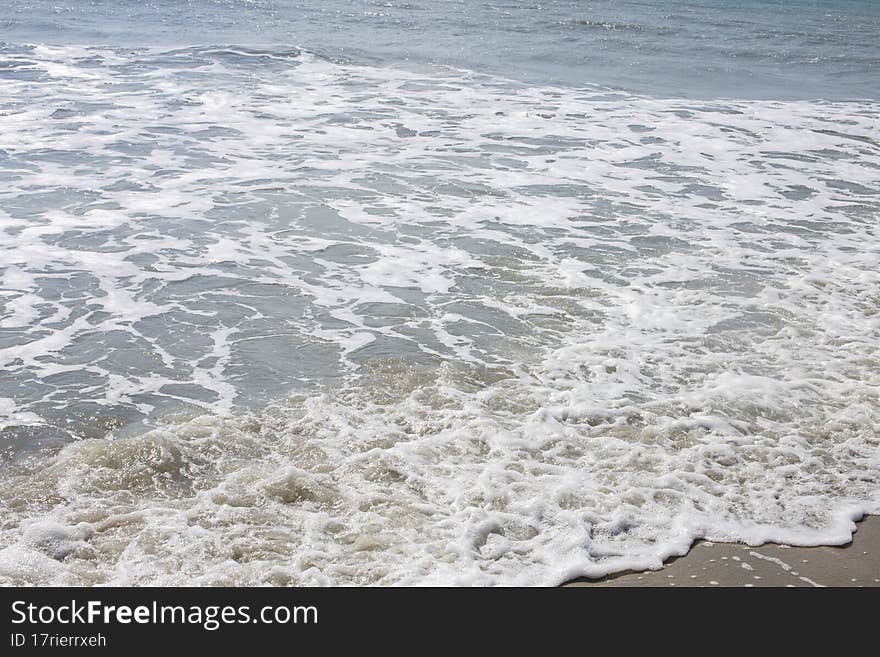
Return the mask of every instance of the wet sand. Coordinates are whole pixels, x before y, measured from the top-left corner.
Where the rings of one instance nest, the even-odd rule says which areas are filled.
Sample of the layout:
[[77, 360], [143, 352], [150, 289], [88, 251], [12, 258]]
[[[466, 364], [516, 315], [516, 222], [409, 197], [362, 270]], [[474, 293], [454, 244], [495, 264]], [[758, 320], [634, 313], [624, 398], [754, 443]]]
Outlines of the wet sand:
[[755, 547], [738, 544], [697, 542], [687, 555], [670, 560], [658, 571], [620, 573], [598, 580], [575, 580], [565, 586], [680, 587], [798, 587], [821, 586], [844, 587], [880, 587], [880, 515], [866, 518], [860, 523], [851, 543], [840, 547], [813, 547], [805, 548], [771, 544]]

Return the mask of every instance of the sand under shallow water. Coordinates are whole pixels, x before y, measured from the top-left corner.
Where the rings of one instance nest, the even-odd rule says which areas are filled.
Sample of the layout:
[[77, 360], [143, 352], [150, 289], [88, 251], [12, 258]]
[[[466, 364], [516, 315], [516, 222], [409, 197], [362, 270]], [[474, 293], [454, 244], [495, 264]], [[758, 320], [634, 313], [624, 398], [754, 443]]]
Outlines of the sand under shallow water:
[[880, 517], [872, 516], [860, 522], [850, 544], [838, 547], [823, 546], [806, 548], [772, 544], [755, 547], [739, 544], [698, 542], [686, 556], [668, 561], [660, 571], [630, 572], [615, 574], [597, 581], [581, 580], [570, 582], [567, 586], [590, 586], [655, 587], [668, 586], [709, 587], [817, 587], [880, 587]]

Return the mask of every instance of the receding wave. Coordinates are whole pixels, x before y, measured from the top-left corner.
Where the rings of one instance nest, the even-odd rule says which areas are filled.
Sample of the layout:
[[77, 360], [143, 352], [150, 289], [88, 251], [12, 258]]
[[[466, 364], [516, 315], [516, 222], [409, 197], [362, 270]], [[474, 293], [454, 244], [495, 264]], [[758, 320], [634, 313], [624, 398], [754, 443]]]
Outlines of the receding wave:
[[880, 511], [877, 225], [878, 109], [874, 102], [686, 101], [520, 83], [446, 68], [423, 72], [329, 61], [305, 51], [259, 51], [217, 46], [168, 52], [75, 47], [9, 46], [0, 55], [7, 68], [0, 108], [0, 514], [0, 582], [22, 584], [553, 584], [577, 576], [659, 565], [664, 557], [685, 552], [695, 538], [812, 544], [845, 542], [860, 514]]

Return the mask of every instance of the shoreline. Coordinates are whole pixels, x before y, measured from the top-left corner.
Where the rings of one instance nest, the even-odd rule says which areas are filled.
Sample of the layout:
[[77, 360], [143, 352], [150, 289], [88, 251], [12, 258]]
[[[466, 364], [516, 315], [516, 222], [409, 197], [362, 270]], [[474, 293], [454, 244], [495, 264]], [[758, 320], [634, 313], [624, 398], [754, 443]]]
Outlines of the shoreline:
[[796, 547], [771, 543], [755, 547], [739, 543], [716, 543], [698, 540], [684, 556], [671, 558], [658, 570], [620, 572], [597, 579], [578, 578], [561, 585], [568, 587], [824, 587], [880, 587], [880, 516], [865, 516], [858, 524], [851, 542], [842, 546]]

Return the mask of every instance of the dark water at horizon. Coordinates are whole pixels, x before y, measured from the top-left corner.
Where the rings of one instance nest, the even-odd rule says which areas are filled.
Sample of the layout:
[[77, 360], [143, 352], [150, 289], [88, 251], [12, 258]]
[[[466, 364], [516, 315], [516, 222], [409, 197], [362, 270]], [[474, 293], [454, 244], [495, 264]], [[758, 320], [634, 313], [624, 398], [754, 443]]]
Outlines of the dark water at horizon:
[[296, 47], [358, 63], [420, 66], [438, 63], [535, 82], [572, 85], [594, 84], [662, 96], [799, 99], [877, 98], [880, 93], [880, 4], [871, 0], [695, 0], [686, 2], [662, 0], [553, 0], [542, 2], [484, 2], [461, 0], [398, 2], [378, 0], [90, 0], [8, 0], [0, 10], [0, 42], [124, 46], [241, 45], [274, 49]]

